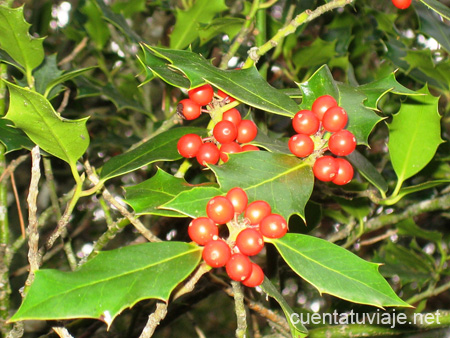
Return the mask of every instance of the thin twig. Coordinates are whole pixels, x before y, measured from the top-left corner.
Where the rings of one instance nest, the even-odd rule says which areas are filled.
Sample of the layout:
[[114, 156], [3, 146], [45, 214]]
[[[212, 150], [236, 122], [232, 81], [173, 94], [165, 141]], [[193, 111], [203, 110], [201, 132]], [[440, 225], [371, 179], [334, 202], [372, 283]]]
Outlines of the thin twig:
[[68, 90], [65, 90], [63, 95], [63, 99], [58, 109], [57, 110], [58, 113], [62, 113], [66, 107], [69, 101], [70, 95], [70, 89], [66, 89]]
[[0, 181], [1, 183], [3, 179], [7, 179], [16, 168], [19, 165], [23, 162], [28, 158], [28, 155], [22, 155], [16, 159], [11, 161], [7, 168], [5, 169], [0, 177]]
[[27, 279], [25, 283], [25, 289], [31, 285], [34, 280], [35, 271], [39, 269], [41, 258], [39, 251], [39, 235], [38, 228], [37, 207], [38, 185], [41, 174], [40, 169], [40, 156], [39, 147], [35, 146], [31, 151], [32, 159], [31, 179], [27, 201], [29, 211], [28, 222], [28, 243], [29, 247], [28, 256], [28, 260], [30, 264], [30, 271]]
[[371, 245], [378, 242], [390, 237], [398, 232], [398, 229], [392, 229], [394, 230], [389, 230], [385, 233], [375, 237], [359, 242], [360, 246], [366, 246]]
[[61, 338], [73, 338], [73, 337], [65, 327], [52, 327], [53, 331]]
[[156, 327], [160, 324], [161, 320], [164, 319], [167, 314], [167, 304], [163, 302], [159, 301], [158, 301], [156, 305], [156, 310], [149, 317], [146, 325], [139, 338], [148, 338], [152, 336], [155, 331]]
[[12, 171], [10, 176], [11, 180], [11, 184], [13, 189], [14, 198], [15, 197], [18, 214], [22, 237], [25, 238], [26, 238], [25, 228], [23, 216], [19, 198], [17, 188], [15, 181], [14, 173]]
[[84, 37], [81, 41], [68, 56], [67, 56], [58, 63], [58, 66], [61, 66], [72, 61], [76, 56], [77, 54], [83, 50], [86, 46], [89, 39], [88, 37]]

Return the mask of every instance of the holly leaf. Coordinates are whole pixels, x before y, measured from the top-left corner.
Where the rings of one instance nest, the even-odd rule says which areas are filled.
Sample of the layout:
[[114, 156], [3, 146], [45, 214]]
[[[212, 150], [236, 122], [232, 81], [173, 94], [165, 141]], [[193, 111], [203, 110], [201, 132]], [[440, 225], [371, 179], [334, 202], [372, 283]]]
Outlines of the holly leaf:
[[85, 153], [90, 141], [86, 125], [87, 118], [76, 120], [69, 120], [62, 117], [56, 112], [48, 100], [39, 93], [20, 87], [5, 81], [8, 87], [10, 94], [10, 106], [5, 118], [11, 120], [17, 128], [22, 129], [29, 138], [42, 149], [68, 163], [73, 167], [81, 156]]
[[175, 50], [160, 48], [144, 45], [144, 51], [152, 53], [171, 62], [170, 67], [174, 68], [183, 73], [189, 80], [191, 84], [191, 89], [197, 87], [207, 82], [247, 105], [276, 114], [292, 117], [298, 110], [298, 105], [286, 95], [269, 85], [265, 79], [260, 74], [256, 67], [252, 67], [238, 70], [221, 70], [211, 65], [211, 63], [198, 54], [189, 51]]
[[183, 49], [191, 44], [199, 35], [199, 27], [201, 23], [207, 24], [219, 13], [226, 10], [228, 8], [225, 4], [224, 0], [198, 0], [187, 10], [176, 9], [176, 21], [171, 35], [170, 36], [170, 49]]
[[5, 119], [0, 119], [0, 141], [6, 148], [5, 154], [7, 153], [24, 148], [26, 149], [30, 149], [34, 147], [34, 143], [19, 129], [12, 127], [12, 122]]
[[[441, 18], [440, 14], [431, 11], [424, 5], [418, 3], [415, 5], [415, 9], [418, 15], [419, 19], [420, 27], [420, 31], [429, 36], [433, 38], [439, 42], [440, 46], [450, 53], [450, 26], [446, 23], [443, 22], [439, 19]], [[450, 12], [450, 10], [446, 9]]]
[[275, 246], [291, 269], [308, 282], [317, 288], [320, 293], [326, 293], [351, 302], [376, 306], [382, 308], [387, 306], [412, 307], [398, 297], [387, 282], [378, 271], [379, 264], [367, 262], [346, 249], [322, 239], [306, 235], [289, 233], [280, 239], [270, 240]]
[[159, 134], [137, 147], [127, 152], [114, 157], [105, 163], [100, 174], [100, 179], [103, 181], [131, 172], [151, 163], [158, 161], [174, 161], [182, 158], [177, 149], [178, 140], [185, 134], [194, 133], [203, 136], [206, 134], [206, 130], [202, 128], [188, 127], [181, 128], [175, 128]]
[[143, 182], [133, 186], [125, 188], [126, 194], [126, 198], [125, 202], [131, 206], [137, 215], [150, 214], [171, 217], [185, 217], [185, 215], [175, 211], [160, 208], [160, 206], [172, 200], [182, 192], [191, 190], [197, 186], [188, 183], [182, 178], [175, 177], [158, 168], [157, 173], [151, 178]]
[[440, 124], [440, 116], [438, 112], [438, 104], [439, 98], [432, 96], [429, 92], [426, 86], [417, 92], [425, 94], [425, 95], [412, 97], [409, 101], [402, 103], [400, 110], [393, 118], [389, 125], [389, 140], [388, 145], [391, 161], [395, 172], [398, 178], [398, 188], [407, 179], [416, 174], [427, 165], [433, 157], [439, 145], [443, 142], [440, 136], [441, 131]]
[[231, 17], [220, 17], [214, 19], [203, 26], [199, 28], [198, 33], [200, 40], [200, 45], [203, 45], [212, 39], [218, 36], [223, 33], [227, 35], [231, 41], [239, 33], [245, 21], [245, 20], [241, 18]]
[[39, 66], [44, 59], [43, 38], [37, 39], [32, 37], [29, 33], [29, 27], [32, 26], [25, 21], [23, 13], [23, 7], [14, 8], [9, 8], [5, 6], [0, 6], [0, 30], [3, 34], [0, 34], [0, 48], [7, 52], [10, 57], [22, 67], [18, 68], [30, 77], [32, 70]]
[[226, 194], [222, 190], [214, 186], [197, 186], [189, 190], [183, 191], [176, 196], [168, 202], [160, 206], [161, 209], [171, 210], [182, 214], [192, 218], [203, 217], [207, 216], [206, 211], [206, 206], [209, 200], [216, 196], [222, 195]]
[[[277, 213], [288, 219], [291, 215], [297, 214], [305, 220], [304, 208], [312, 193], [314, 182], [311, 166], [306, 162], [301, 160], [296, 157], [283, 154], [273, 153], [262, 151], [251, 151], [242, 153], [230, 154], [228, 162], [219, 166], [215, 165], [211, 167], [216, 176], [221, 188], [225, 192], [235, 187], [240, 187], [246, 191], [249, 201], [260, 200], [265, 200], [271, 205], [273, 213]], [[241, 173], [252, 173], [246, 176]]]
[[197, 266], [201, 257], [201, 249], [197, 246], [180, 242], [158, 242], [140, 244], [102, 252], [74, 272], [66, 272], [50, 269], [44, 269], [36, 271], [35, 278], [21, 306], [9, 321], [14, 322], [25, 320], [56, 320], [76, 318], [95, 318], [103, 321], [110, 327], [114, 319], [125, 309], [131, 307], [141, 300], [148, 299], [157, 299], [167, 302], [171, 293], [178, 284], [188, 277]]

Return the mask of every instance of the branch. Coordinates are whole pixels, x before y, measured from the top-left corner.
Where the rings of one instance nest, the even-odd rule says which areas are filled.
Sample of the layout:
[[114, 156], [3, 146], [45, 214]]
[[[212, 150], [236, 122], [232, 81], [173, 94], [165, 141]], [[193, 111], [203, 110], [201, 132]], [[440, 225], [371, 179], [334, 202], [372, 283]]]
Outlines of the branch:
[[320, 16], [326, 12], [350, 4], [356, 0], [335, 0], [321, 6], [317, 8], [313, 11], [307, 10], [297, 16], [286, 26], [282, 28], [268, 41], [260, 47], [254, 47], [249, 50], [249, 55], [247, 59], [243, 68], [247, 68], [258, 62], [259, 58], [264, 55], [270, 50], [275, 47], [287, 36], [295, 32], [298, 27], [311, 21]]
[[25, 283], [25, 290], [31, 285], [34, 280], [34, 274], [39, 268], [41, 261], [41, 257], [38, 244], [39, 240], [37, 209], [38, 183], [41, 175], [40, 168], [40, 156], [39, 147], [35, 146], [32, 150], [31, 154], [32, 156], [32, 165], [31, 178], [27, 202], [29, 211], [28, 222], [28, 246], [29, 244], [28, 258], [30, 265], [30, 271], [27, 279]]
[[243, 287], [241, 283], [236, 281], [231, 281], [233, 292], [234, 293], [235, 309], [237, 319], [236, 338], [245, 338], [246, 336], [247, 328], [246, 311], [244, 303]]

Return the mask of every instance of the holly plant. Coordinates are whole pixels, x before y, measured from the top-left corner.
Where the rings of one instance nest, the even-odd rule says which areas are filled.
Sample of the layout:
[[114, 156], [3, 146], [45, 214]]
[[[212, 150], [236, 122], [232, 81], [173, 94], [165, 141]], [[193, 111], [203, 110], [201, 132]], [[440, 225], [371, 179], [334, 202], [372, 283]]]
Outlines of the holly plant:
[[[449, 1], [423, 0], [236, 1], [214, 0], [155, 1], [89, 0], [77, 2], [39, 0], [34, 2], [0, 1], [0, 258], [0, 324], [2, 337], [178, 337], [361, 337], [390, 336], [413, 337], [447, 337], [449, 333], [449, 246], [450, 173], [448, 140], [450, 84]], [[295, 320], [300, 317], [335, 314], [334, 322]], [[352, 321], [355, 315], [392, 320]], [[416, 321], [418, 314], [432, 320]], [[397, 315], [408, 320], [394, 322]]]

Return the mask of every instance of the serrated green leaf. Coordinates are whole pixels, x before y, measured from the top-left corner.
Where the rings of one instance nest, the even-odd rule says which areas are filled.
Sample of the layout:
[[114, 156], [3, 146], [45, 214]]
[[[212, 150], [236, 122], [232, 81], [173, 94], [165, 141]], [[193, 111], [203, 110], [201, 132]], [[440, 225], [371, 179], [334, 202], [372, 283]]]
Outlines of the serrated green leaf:
[[45, 91], [49, 98], [52, 98], [55, 94], [54, 95], [55, 90], [54, 89], [60, 84], [73, 79], [79, 76], [84, 73], [96, 68], [95, 66], [91, 67], [82, 68], [67, 72], [63, 73], [63, 74], [53, 78], [47, 83]]
[[419, 18], [420, 27], [420, 31], [429, 36], [435, 39], [440, 45], [443, 48], [448, 52], [450, 52], [450, 26], [440, 20], [440, 15], [430, 10], [424, 5], [417, 3], [415, 6], [415, 8]]
[[433, 96], [429, 93], [428, 88], [425, 87], [418, 92], [427, 95], [412, 97], [412, 100], [402, 103], [400, 110], [397, 114], [393, 116], [393, 120], [389, 125], [389, 141], [388, 145], [391, 161], [395, 172], [398, 178], [397, 188], [407, 179], [416, 174], [432, 159], [439, 145], [442, 141], [440, 134], [440, 116], [438, 112], [438, 104], [439, 98]]
[[131, 172], [151, 163], [158, 161], [174, 161], [180, 159], [181, 155], [178, 153], [177, 146], [178, 141], [184, 134], [193, 133], [203, 136], [206, 134], [206, 130], [201, 128], [189, 127], [184, 127], [182, 128], [175, 128], [159, 134], [141, 145], [127, 152], [114, 157], [105, 163], [102, 169], [100, 176], [101, 180], [104, 181]]
[[[307, 163], [294, 156], [287, 155], [262, 151], [252, 151], [234, 154], [230, 154], [228, 162], [219, 166], [210, 166], [215, 174], [222, 190], [226, 192], [232, 188], [236, 187], [240, 187], [246, 191], [249, 201], [260, 200], [265, 200], [271, 205], [273, 213], [277, 213], [288, 219], [291, 215], [296, 214], [305, 219], [304, 209], [306, 204], [309, 199], [313, 189], [314, 179], [311, 166]], [[246, 176], [242, 173], [252, 173]]]
[[[47, 85], [51, 80], [61, 75], [63, 71], [59, 69], [57, 65], [56, 54], [54, 54], [46, 57], [39, 67], [34, 71], [33, 75], [35, 79], [35, 90], [41, 94], [47, 97], [49, 97], [45, 95]], [[63, 90], [61, 86], [59, 91]]]
[[157, 76], [169, 84], [176, 87], [189, 89], [190, 85], [190, 82], [183, 74], [176, 70], [169, 68], [169, 65], [167, 61], [158, 57], [153, 54], [148, 52], [144, 48], [144, 60], [139, 59], [141, 63], [145, 69], [150, 71], [151, 75], [147, 73], [147, 79], [141, 84], [144, 84], [149, 81], [155, 76]]
[[310, 109], [315, 100], [319, 97], [323, 95], [330, 95], [334, 97], [338, 102], [339, 98], [339, 90], [328, 67], [324, 65], [315, 72], [307, 81], [302, 83], [297, 83], [302, 92], [303, 97], [301, 105], [300, 104], [301, 109]]
[[450, 9], [444, 4], [439, 1], [435, 0], [419, 0], [424, 4], [430, 9], [434, 11], [448, 20], [450, 20]]
[[195, 187], [187, 191], [183, 191], [174, 198], [168, 202], [160, 206], [161, 209], [172, 210], [193, 218], [202, 217], [206, 216], [206, 206], [209, 200], [215, 196], [224, 195], [223, 191], [216, 187], [210, 186], [201, 186], [199, 187]]
[[269, 85], [255, 67], [237, 70], [221, 70], [211, 65], [209, 61], [197, 54], [189, 51], [173, 50], [161, 48], [153, 47], [145, 45], [149, 52], [155, 53], [158, 56], [171, 62], [171, 66], [184, 73], [191, 83], [192, 88], [197, 87], [207, 82], [247, 105], [276, 114], [292, 117], [298, 110], [298, 105], [286, 95]]
[[271, 240], [286, 262], [298, 275], [317, 288], [320, 293], [327, 293], [351, 302], [376, 306], [381, 308], [388, 306], [411, 307], [399, 298], [378, 271], [378, 264], [371, 263], [364, 260], [347, 250], [330, 242], [315, 237], [299, 234], [288, 233], [282, 239]]
[[362, 176], [366, 179], [372, 184], [383, 194], [387, 192], [388, 188], [388, 184], [384, 178], [372, 164], [370, 161], [365, 158], [362, 154], [356, 150], [346, 157]]
[[125, 202], [129, 204], [138, 215], [149, 214], [172, 217], [185, 217], [185, 215], [175, 211], [159, 208], [163, 204], [172, 200], [182, 192], [190, 190], [196, 187], [195, 185], [191, 185], [182, 178], [175, 177], [158, 168], [157, 173], [151, 178], [139, 184], [125, 188], [126, 194], [126, 198]]
[[23, 13], [23, 7], [14, 8], [10, 8], [0, 5], [0, 48], [7, 52], [10, 57], [21, 66], [26, 74], [30, 75], [33, 69], [40, 65], [44, 58], [43, 39], [37, 39], [32, 37], [28, 32], [30, 25], [25, 21]]
[[10, 320], [12, 322], [31, 319], [46, 320], [51, 320], [77, 318], [93, 318], [103, 320], [109, 327], [114, 319], [125, 309], [144, 299], [158, 299], [167, 301], [174, 288], [187, 277], [197, 266], [201, 257], [200, 247], [180, 242], [156, 242], [124, 247], [114, 250], [101, 252], [76, 271], [68, 272], [46, 269], [36, 271], [35, 279], [19, 309]]
[[378, 109], [378, 103], [381, 98], [385, 95], [390, 92], [400, 95], [419, 95], [418, 93], [409, 89], [398, 83], [395, 77], [395, 73], [390, 73], [388, 76], [378, 80], [357, 87], [368, 99], [364, 101], [364, 105], [369, 108], [374, 110]]
[[124, 96], [113, 84], [109, 83], [105, 84], [95, 83], [93, 79], [90, 79], [84, 76], [80, 76], [74, 79], [77, 86], [78, 92], [77, 98], [91, 97], [94, 96], [106, 96], [116, 107], [118, 111], [120, 111], [127, 108], [136, 110], [142, 112], [146, 113], [147, 111], [138, 100], [134, 100]]
[[244, 24], [245, 20], [241, 18], [231, 17], [220, 17], [222, 18], [217, 18], [207, 23], [204, 27], [199, 27], [198, 34], [200, 38], [200, 44], [201, 46], [222, 33], [226, 34], [231, 41], [238, 34]]
[[183, 49], [191, 44], [199, 35], [198, 31], [200, 23], [208, 23], [219, 13], [226, 10], [228, 8], [225, 4], [224, 0], [198, 0], [187, 10], [183, 10], [177, 9], [176, 14], [176, 22], [171, 35], [170, 36], [170, 48], [175, 49]]
[[25, 89], [8, 82], [6, 82], [10, 93], [10, 106], [5, 118], [11, 120], [17, 128], [22, 129], [32, 141], [45, 151], [67, 162], [73, 167], [77, 161], [85, 152], [89, 144], [89, 135], [86, 126], [87, 118], [76, 120], [69, 120], [61, 117], [54, 109], [48, 100], [39, 93]]
[[285, 299], [278, 291], [269, 279], [266, 277], [260, 287], [266, 294], [274, 299], [278, 302], [284, 313], [290, 328], [292, 337], [299, 338], [303, 338], [307, 337], [308, 330], [304, 326], [301, 321], [298, 321], [294, 324], [292, 320], [292, 315], [295, 313], [289, 305]]
[[0, 141], [6, 148], [6, 153], [7, 153], [24, 148], [26, 149], [30, 149], [34, 147], [34, 143], [19, 129], [12, 127], [13, 123], [5, 119], [0, 119]]

